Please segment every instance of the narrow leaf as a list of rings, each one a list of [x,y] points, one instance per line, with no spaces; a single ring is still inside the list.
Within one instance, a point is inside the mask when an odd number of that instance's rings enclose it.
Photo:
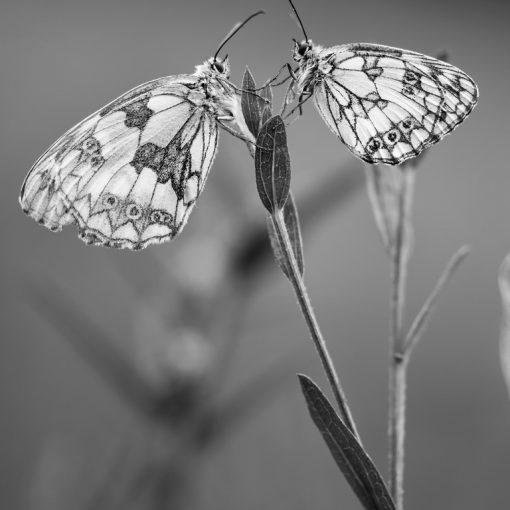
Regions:
[[[270,241],[271,246],[275,259],[279,266],[286,276],[290,279],[291,277],[291,270],[288,266],[287,262],[280,247],[280,243],[273,222],[271,215],[267,215],[267,230]]]
[[[384,167],[377,165],[366,165],[366,173],[367,189],[377,227],[388,255],[392,256],[400,241],[405,244],[400,248],[410,255],[412,244],[412,226],[408,221],[405,227],[407,234],[406,239],[399,239],[399,228],[402,215],[408,219],[410,203],[412,202],[415,172],[411,169],[403,166],[389,167]]]
[[[255,154],[256,183],[259,195],[264,206],[271,213],[276,210],[280,210],[284,206],[288,196],[290,185],[290,160],[287,145],[286,135],[284,123],[281,117],[277,115],[271,118],[263,125],[257,138]]]
[[[384,481],[373,462],[349,429],[342,421],[326,397],[314,382],[305,375],[299,374],[298,376],[305,399],[312,419],[320,432],[340,470],[366,510],[395,510],[395,505],[392,500]]]
[[[404,351],[410,352],[418,342],[422,336],[433,312],[438,298],[442,290],[449,281],[460,264],[469,253],[470,249],[468,246],[462,246],[451,258],[437,282],[434,288],[414,320],[407,335],[404,346]]]
[[[291,192],[289,192],[288,198],[283,209],[284,222],[287,230],[294,254],[301,276],[304,274],[304,265],[303,248],[301,232],[298,214],[298,212]]]
[[[283,218],[295,259],[301,276],[304,274],[304,263],[302,239],[297,209],[291,192],[289,192],[288,198],[283,209]],[[289,279],[291,278],[290,269],[281,249],[280,244],[271,216],[267,217],[267,227],[272,249],[276,260],[282,270]]]
[[[502,318],[500,338],[500,355],[501,367],[509,395],[510,397],[510,253],[505,258],[499,270],[499,285],[502,303]]]
[[[367,190],[376,223],[376,225],[387,253],[391,255],[397,223],[398,203],[397,199],[398,189],[398,185],[396,182],[396,174],[400,169],[387,168],[376,165],[366,165],[366,176]]]
[[[247,66],[243,78],[241,102],[243,115],[246,123],[251,133],[257,137],[262,125],[266,122],[271,115],[271,103],[266,101],[266,97],[268,87],[265,87],[260,94],[256,91],[256,83],[248,67]],[[270,100],[271,91],[269,89],[269,97],[267,97]]]

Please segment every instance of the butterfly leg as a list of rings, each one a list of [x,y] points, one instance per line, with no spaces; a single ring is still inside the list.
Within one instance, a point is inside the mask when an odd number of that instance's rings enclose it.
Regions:
[[[289,85],[285,94],[283,102],[282,101],[282,106],[279,113],[282,118],[284,118],[285,111],[289,103],[292,102],[291,96],[294,92],[294,87],[295,81],[293,80]]]
[[[237,87],[232,84],[230,84],[236,91],[248,93],[261,99],[267,104],[271,107],[271,102],[268,98],[261,95],[256,92],[262,91],[270,87],[274,87],[279,86],[285,83],[290,79],[295,80],[295,77],[292,69],[288,63],[286,63],[281,67],[276,75],[272,78],[266,81],[263,86],[252,89],[245,89]],[[288,69],[289,73],[290,74],[283,79],[276,83],[274,83],[278,78],[284,69]]]
[[[307,102],[312,96],[311,92],[306,91],[301,94],[300,95],[298,99],[298,104],[294,107],[293,107],[291,111],[284,116],[283,119],[287,119],[289,117],[297,110],[299,110],[299,114],[301,117],[302,113],[302,108],[303,104]]]
[[[256,91],[261,90],[265,87],[260,87],[256,89],[243,89],[231,84],[234,89],[239,92],[245,92],[252,95],[257,97],[263,100],[264,102],[269,103],[268,99],[255,92]]]
[[[290,79],[295,79],[293,71],[290,64],[286,63],[282,65],[277,73],[274,77],[269,79],[260,87],[253,89],[247,90],[245,91],[251,93],[263,90],[268,86],[272,86],[274,87],[279,86],[285,83]],[[274,83],[285,69],[289,70],[289,75],[280,81],[276,83]],[[239,89],[234,86],[238,91],[242,91],[245,89]]]
[[[289,73],[290,79],[292,80],[287,89],[282,105],[280,112],[280,116],[284,117],[285,111],[288,105],[293,99],[289,99],[294,92],[294,86],[297,81],[297,77],[289,63],[286,63],[286,66]]]
[[[258,89],[254,89],[257,90],[263,89],[266,87],[270,85],[274,87],[280,86],[281,85],[285,83],[290,79],[295,79],[293,71],[289,63],[284,63],[286,64],[282,65],[277,74],[272,78],[267,81],[266,81],[264,85]],[[286,69],[289,73],[290,74],[280,81],[276,83],[274,83],[278,78],[284,69]]]

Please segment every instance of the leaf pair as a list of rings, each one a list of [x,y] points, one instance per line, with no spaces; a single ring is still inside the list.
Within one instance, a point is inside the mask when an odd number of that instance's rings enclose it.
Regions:
[[[242,105],[242,110],[245,121],[250,131],[256,139],[264,123],[266,123],[272,115],[272,89],[268,84],[261,89],[257,89],[255,81],[248,67],[247,67],[243,76],[242,93],[241,101]]]
[[[256,180],[257,189],[262,202],[269,213],[282,209],[286,203],[290,188],[290,160],[288,152],[285,126],[280,116],[272,116],[272,94],[270,86],[266,86],[261,89],[257,89],[254,79],[248,67],[243,77],[242,106],[243,115],[250,131],[256,139],[255,156]]]
[[[271,90],[269,86],[263,87],[259,96],[255,82],[247,67],[243,79],[242,108],[246,123],[252,133],[256,138],[255,154],[256,184],[260,199],[270,215],[268,219],[268,231],[275,257],[283,272],[290,278],[290,269],[289,264],[280,247],[280,240],[274,226],[276,215],[283,214],[283,220],[300,274],[304,271],[301,233],[297,210],[290,189],[291,169],[284,122],[280,116],[271,116]]]
[[[256,182],[259,196],[264,206],[270,214],[268,221],[268,230],[275,257],[282,270],[288,278],[291,278],[289,263],[282,251],[281,244],[285,241],[279,237],[275,223],[281,220],[278,216],[282,215],[285,229],[280,235],[288,236],[300,275],[304,274],[304,266],[302,240],[298,214],[290,188],[290,159],[287,146],[285,127],[282,118],[277,115],[269,119],[262,127],[257,138],[255,154]]]

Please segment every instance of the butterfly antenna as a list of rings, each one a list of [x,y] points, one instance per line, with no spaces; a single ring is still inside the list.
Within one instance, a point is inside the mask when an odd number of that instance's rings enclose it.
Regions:
[[[225,44],[245,25],[253,18],[261,14],[265,14],[265,11],[259,10],[248,17],[248,18],[241,22],[238,22],[230,31],[221,43],[218,48],[214,55],[213,60],[217,60],[216,59],[219,53]]]
[[[307,43],[309,40],[303,24],[296,8],[292,0],[289,0],[289,1],[294,12],[297,18],[298,22],[299,25],[305,37]]]

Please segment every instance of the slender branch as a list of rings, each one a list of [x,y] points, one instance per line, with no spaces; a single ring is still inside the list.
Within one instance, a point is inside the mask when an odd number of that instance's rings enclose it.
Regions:
[[[460,248],[452,257],[443,271],[434,288],[410,327],[405,340],[403,347],[407,357],[410,357],[412,351],[420,339],[427,325],[435,306],[437,300],[441,292],[462,262],[470,252],[470,247],[466,245]]]
[[[397,510],[403,510],[404,451],[405,429],[405,412],[407,361],[404,350],[403,324],[404,320],[407,271],[410,252],[411,236],[410,226],[412,221],[410,217],[412,198],[412,187],[414,176],[412,169],[399,169],[402,173],[402,177],[398,200],[398,215],[395,240],[392,252],[392,278],[390,352],[389,399],[389,454],[390,490],[395,502]]]
[[[274,228],[277,235],[280,247],[288,267],[289,271],[290,280],[293,286],[297,299],[313,341],[318,353],[329,383],[338,405],[341,416],[346,425],[358,439],[361,443],[360,437],[357,430],[338,376],[316,318],[305,286],[294,255],[288,233],[285,224],[282,211],[277,209],[271,216]]]

